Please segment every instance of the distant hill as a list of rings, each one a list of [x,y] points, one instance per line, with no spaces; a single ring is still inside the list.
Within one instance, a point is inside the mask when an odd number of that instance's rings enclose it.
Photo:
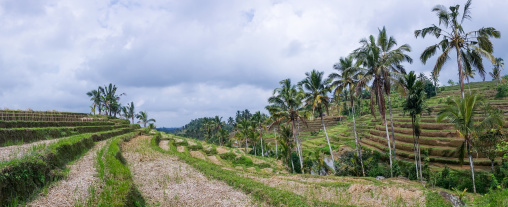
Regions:
[[[173,133],[177,130],[179,130],[182,128],[180,127],[171,127],[169,128],[164,127],[160,128],[156,128],[156,130],[161,131],[167,133]]]

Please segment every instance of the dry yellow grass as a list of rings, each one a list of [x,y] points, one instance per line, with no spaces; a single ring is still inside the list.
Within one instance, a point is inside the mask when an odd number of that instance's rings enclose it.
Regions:
[[[126,159],[133,176],[134,182],[145,199],[148,205],[161,206],[258,206],[251,199],[251,197],[229,186],[222,182],[214,180],[210,180],[205,176],[187,164],[181,161],[176,157],[158,152],[151,149],[149,145],[149,141],[150,137],[140,136],[122,145],[123,154]]]
[[[169,144],[168,146],[169,141],[167,140],[161,140],[159,144],[159,147],[166,151],[169,150]]]

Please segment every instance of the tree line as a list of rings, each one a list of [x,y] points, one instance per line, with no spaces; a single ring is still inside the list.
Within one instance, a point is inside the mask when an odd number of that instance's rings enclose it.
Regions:
[[[89,97],[93,104],[90,106],[91,112],[94,116],[98,110],[98,115],[102,115],[103,111],[106,116],[116,118],[118,114],[122,118],[133,121],[130,123],[134,124],[134,118],[140,120],[136,123],[141,123],[146,128],[148,123],[150,128],[155,128],[154,124],[156,120],[148,117],[147,111],[140,111],[137,113],[135,113],[135,107],[133,102],[129,103],[124,107],[120,102],[120,97],[127,95],[124,93],[117,93],[117,86],[111,83],[108,85],[103,86],[105,87],[100,86],[96,89],[87,92],[86,95]]]

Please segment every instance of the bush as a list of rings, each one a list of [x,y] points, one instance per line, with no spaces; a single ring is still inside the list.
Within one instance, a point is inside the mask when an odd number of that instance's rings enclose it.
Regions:
[[[497,92],[496,97],[498,98],[507,97],[508,95],[508,83],[506,83],[498,85],[497,90]]]
[[[247,166],[249,167],[254,165],[252,160],[249,158],[245,156],[240,156],[239,158],[235,158],[233,161],[233,164],[238,165],[242,165]]]
[[[224,153],[219,155],[221,159],[225,160],[229,160],[231,161],[235,159],[236,158],[236,154],[232,152],[226,152],[228,153]]]
[[[431,172],[430,179],[432,185],[448,189],[452,189],[453,188],[461,190],[467,188],[469,192],[473,191],[471,175],[469,170],[453,170],[446,166],[442,171]],[[490,185],[494,182],[490,174],[490,173],[482,171],[475,171],[475,179],[476,189],[478,193],[485,193],[489,191]]]

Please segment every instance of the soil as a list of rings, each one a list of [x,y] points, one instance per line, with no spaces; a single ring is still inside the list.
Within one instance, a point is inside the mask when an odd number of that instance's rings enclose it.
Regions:
[[[123,154],[130,168],[135,183],[148,205],[153,206],[257,206],[249,196],[240,191],[233,188],[222,182],[215,180],[211,180],[187,164],[179,160],[177,157],[152,150],[149,145],[149,141],[150,137],[144,136],[139,136],[122,145]]]

